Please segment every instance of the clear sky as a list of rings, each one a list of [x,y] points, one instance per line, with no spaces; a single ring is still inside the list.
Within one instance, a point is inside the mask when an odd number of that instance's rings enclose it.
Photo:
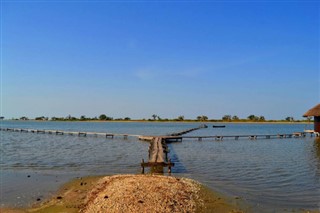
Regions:
[[[163,118],[175,118],[183,114],[187,118],[195,118],[199,115],[205,115],[212,119],[219,119],[224,115],[229,114],[244,118],[251,114],[263,116],[267,119],[282,119],[288,116],[300,119],[303,113],[320,102],[320,54],[320,4],[316,1],[171,1],[160,2],[140,1],[11,1],[1,0],[1,114],[7,118],[26,116],[32,118],[38,116],[79,116],[84,115],[91,117],[103,114],[113,117],[150,118],[154,113]]]

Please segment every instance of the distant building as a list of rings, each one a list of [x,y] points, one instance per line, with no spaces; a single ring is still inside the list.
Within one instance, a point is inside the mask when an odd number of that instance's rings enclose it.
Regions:
[[[319,104],[314,107],[308,110],[303,116],[305,117],[314,116],[314,131],[316,132],[320,132],[320,104]]]

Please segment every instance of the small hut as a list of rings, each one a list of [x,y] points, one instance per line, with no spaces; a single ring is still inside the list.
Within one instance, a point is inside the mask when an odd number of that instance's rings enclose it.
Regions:
[[[305,117],[314,116],[314,131],[316,132],[320,132],[320,104],[317,105],[306,112],[303,116]]]

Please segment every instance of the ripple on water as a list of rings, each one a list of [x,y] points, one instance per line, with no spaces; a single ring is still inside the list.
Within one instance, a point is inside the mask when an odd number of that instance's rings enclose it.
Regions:
[[[319,208],[319,200],[320,196],[319,185],[319,175],[315,176],[320,157],[314,155],[310,160],[310,153],[314,152],[314,148],[312,148],[313,139],[307,138],[298,140],[282,139],[258,140],[254,142],[247,140],[217,142],[207,141],[191,141],[182,146],[178,144],[174,144],[174,148],[182,164],[186,165],[191,177],[201,180],[211,187],[217,189],[235,196],[240,196],[254,204],[269,210],[259,210],[274,212],[281,211],[286,208],[298,208],[315,209]],[[318,180],[314,180],[317,176]]]
[[[169,144],[171,160],[176,163],[173,169],[174,173],[199,180],[212,188],[233,196],[238,196],[250,202],[258,212],[283,212],[283,209],[318,209],[320,193],[320,142],[308,137],[304,139],[260,139],[252,141],[245,139],[234,140],[228,139],[218,142],[211,139],[202,141],[192,140],[185,140],[181,143]],[[23,203],[29,197],[35,196],[39,193],[43,195],[45,190],[58,188],[57,180],[61,184],[69,178],[84,175],[93,175],[123,173],[138,173],[140,169],[139,164],[142,158],[147,159],[148,143],[140,142],[135,139],[122,140],[122,138],[108,139],[100,137],[83,137],[11,132],[2,132],[0,152],[2,159],[1,165],[4,182],[3,189],[7,195],[4,202]],[[159,135],[194,127],[199,124],[165,124],[147,123],[143,124],[127,123],[110,124],[106,123],[97,124],[46,122],[32,123],[22,123],[25,128],[52,129],[64,129],[80,131],[89,131]],[[304,125],[292,125],[228,124],[226,128],[220,129],[209,128],[190,133],[188,135],[226,135],[245,134],[290,133],[303,130]],[[15,128],[18,123],[11,123]],[[31,174],[31,178],[25,177]]]

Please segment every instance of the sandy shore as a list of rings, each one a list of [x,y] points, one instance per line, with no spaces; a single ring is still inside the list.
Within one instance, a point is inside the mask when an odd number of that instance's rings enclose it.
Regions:
[[[53,213],[60,212],[77,212],[86,213],[109,212],[222,212],[230,212],[234,213],[239,212],[248,212],[248,208],[241,204],[241,199],[237,198],[223,198],[222,196],[211,191],[199,183],[191,179],[157,175],[117,175],[113,176],[80,178],[70,182],[61,187],[57,194],[49,200],[26,209],[0,209],[2,213],[41,212]]]

